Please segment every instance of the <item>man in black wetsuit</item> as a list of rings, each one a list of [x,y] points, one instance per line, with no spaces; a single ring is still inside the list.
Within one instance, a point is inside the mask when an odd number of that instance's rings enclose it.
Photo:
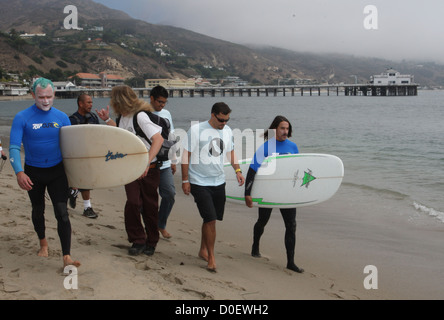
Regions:
[[[82,94],[77,98],[78,111],[73,114],[69,117],[72,125],[85,124],[99,124],[98,116],[91,111],[93,103],[91,96],[86,94]],[[73,210],[76,206],[76,201],[79,190],[82,195],[83,200],[84,204],[83,216],[94,219],[98,217],[92,208],[90,198],[90,190],[84,189],[70,189],[69,202],[70,205]]]

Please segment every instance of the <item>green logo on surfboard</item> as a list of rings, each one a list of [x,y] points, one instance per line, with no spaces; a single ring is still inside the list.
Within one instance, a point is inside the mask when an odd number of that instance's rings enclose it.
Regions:
[[[301,187],[304,186],[307,188],[309,187],[310,182],[316,179],[317,178],[312,175],[312,172],[309,168],[307,173],[307,171],[304,171],[304,176],[303,178]]]

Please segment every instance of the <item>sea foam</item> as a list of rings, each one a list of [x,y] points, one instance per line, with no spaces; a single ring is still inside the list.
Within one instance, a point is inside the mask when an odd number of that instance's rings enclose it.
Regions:
[[[444,212],[441,212],[436,210],[432,208],[429,208],[416,202],[414,202],[413,205],[415,208],[415,209],[419,211],[427,214],[430,216],[435,218],[444,223]]]

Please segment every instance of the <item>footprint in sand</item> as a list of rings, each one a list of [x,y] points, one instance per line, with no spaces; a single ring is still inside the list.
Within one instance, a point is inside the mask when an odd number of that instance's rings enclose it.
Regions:
[[[104,225],[100,224],[98,225],[109,229],[114,230],[116,229],[116,227],[111,225]]]
[[[4,280],[0,279],[0,291],[9,294],[16,293],[21,291],[22,289],[20,286],[14,283],[11,283],[7,281],[2,281]]]
[[[9,253],[14,255],[21,256],[25,255],[29,253],[29,250],[21,246],[11,246],[8,251]]]
[[[163,278],[168,281],[174,284],[183,285],[185,281],[179,278],[173,274],[172,273],[168,273],[166,274],[161,274],[162,278]]]
[[[180,242],[187,241],[193,244],[195,244],[198,242],[194,240],[181,237],[177,237],[176,239]]]
[[[87,246],[92,246],[97,245],[97,242],[96,241],[89,238],[84,238],[86,239],[79,239],[77,242],[82,245]]]
[[[194,230],[189,231],[189,230],[178,229],[178,231],[191,235],[194,233],[195,233]]]
[[[20,276],[20,270],[18,267],[17,269],[11,270],[8,275],[8,277],[13,278],[19,278]]]
[[[9,221],[4,223],[0,224],[5,227],[16,227],[17,225],[16,221],[12,220]]]
[[[343,299],[345,298],[340,295],[336,293],[332,292],[325,292],[327,295],[333,298],[339,299]],[[322,291],[327,291],[323,289],[322,289]]]
[[[203,292],[191,289],[185,288],[183,288],[183,291],[190,293],[197,296],[198,297],[205,300],[214,300],[214,297],[210,294]]]

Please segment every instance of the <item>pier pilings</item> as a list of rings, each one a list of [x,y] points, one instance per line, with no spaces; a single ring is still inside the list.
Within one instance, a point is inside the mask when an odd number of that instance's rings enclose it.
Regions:
[[[329,96],[334,95],[338,96],[343,93],[346,96],[416,96],[418,93],[418,84],[392,85],[354,84],[333,84],[331,85],[305,85],[283,86],[249,86],[227,87],[201,87],[179,88],[167,88],[170,98],[177,97],[183,98],[186,97],[215,97],[219,96],[224,97],[228,96],[232,97],[237,96],[242,97],[263,96],[267,97],[280,95],[285,96],[289,93],[294,97],[299,90],[301,96],[307,94],[310,96],[319,96],[324,95]],[[111,88],[77,88],[68,90],[60,90],[56,91],[56,96],[60,98],[76,98],[82,93],[86,93],[90,95],[94,98],[104,98],[110,96]],[[152,88],[133,88],[140,98],[149,97]]]

